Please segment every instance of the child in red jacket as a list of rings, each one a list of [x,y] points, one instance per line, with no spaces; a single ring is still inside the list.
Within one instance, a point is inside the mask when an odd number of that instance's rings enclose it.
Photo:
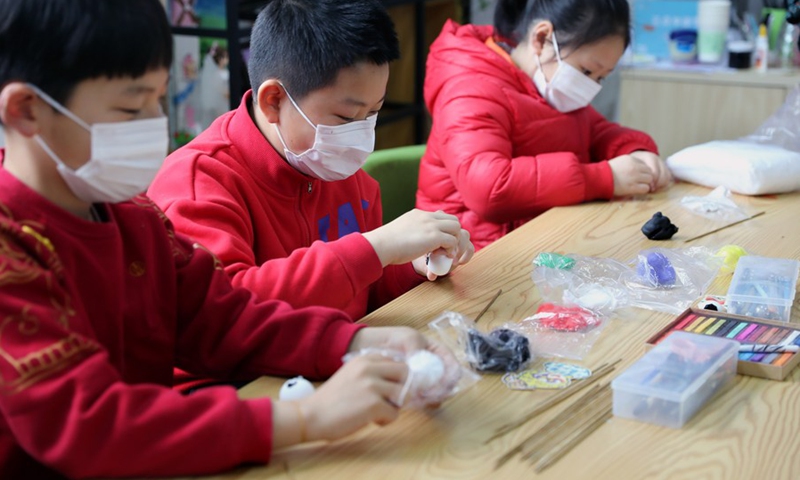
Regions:
[[[135,196],[145,189],[162,163],[168,144],[166,122],[158,101],[165,92],[173,46],[163,7],[157,0],[0,0],[0,116],[8,144],[0,157],[0,478],[155,476],[208,474],[246,462],[268,462],[273,449],[305,441],[338,438],[374,421],[381,424],[394,420],[407,367],[388,358],[362,357],[347,364],[311,396],[301,401],[239,400],[233,388],[215,386],[185,397],[171,389],[174,364],[209,376],[246,379],[265,374],[328,377],[339,368],[344,353],[375,346],[410,351],[429,346],[418,332],[404,328],[362,328],[341,311],[317,307],[297,310],[280,301],[258,302],[246,289],[235,289],[211,253],[174,231],[162,212],[145,196]]]
[[[148,192],[180,231],[197,239],[219,257],[235,285],[248,287],[262,299],[279,298],[296,306],[321,305],[343,309],[357,319],[427,279],[437,278],[426,268],[426,253],[443,248],[454,261],[451,268],[470,259],[474,249],[456,216],[415,210],[382,227],[381,199],[377,182],[360,168],[374,147],[375,121],[385,99],[390,62],[399,56],[398,42],[390,17],[377,0],[275,0],[266,4],[253,26],[249,67],[252,90],[246,93],[238,109],[219,118],[197,138],[169,156]]]
[[[496,7],[495,28],[448,23],[432,46],[427,62],[425,98],[434,120],[427,150],[421,162],[417,200],[417,208],[444,211],[458,216],[478,250],[551,207],[651,192],[668,185],[670,176],[650,136],[607,121],[588,104],[601,88],[600,81],[613,70],[630,41],[628,0],[501,0]]]

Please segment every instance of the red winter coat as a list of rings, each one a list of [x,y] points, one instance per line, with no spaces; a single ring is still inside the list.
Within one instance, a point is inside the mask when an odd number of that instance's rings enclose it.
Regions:
[[[554,110],[539,94],[530,76],[513,64],[509,56],[489,47],[486,42],[493,34],[493,27],[456,24],[450,20],[431,47],[427,63],[425,99],[433,118],[433,125],[426,152],[421,163],[416,207],[426,210],[441,210],[458,216],[464,229],[469,230],[476,249],[482,248],[551,207],[575,204],[596,199],[610,199],[613,195],[613,175],[606,160],[638,150],[657,151],[653,140],[646,134],[609,122],[590,106],[567,114]]]

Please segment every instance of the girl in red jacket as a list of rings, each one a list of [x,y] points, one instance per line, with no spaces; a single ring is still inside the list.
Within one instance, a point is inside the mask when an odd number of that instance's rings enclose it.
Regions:
[[[425,98],[433,119],[433,127],[420,168],[417,208],[428,210],[441,210],[458,216],[464,229],[469,230],[476,249],[483,247],[550,208],[612,197],[645,194],[668,185],[671,176],[657,153],[656,145],[648,135],[607,121],[588,104],[600,90],[602,80],[612,72],[630,41],[628,0],[500,0],[495,13],[495,27],[448,23],[432,46],[427,63]]]

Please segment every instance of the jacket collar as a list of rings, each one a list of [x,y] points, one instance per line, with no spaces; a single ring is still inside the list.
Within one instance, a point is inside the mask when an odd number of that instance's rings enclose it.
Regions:
[[[293,168],[272,146],[258,127],[250,114],[250,108],[252,104],[252,90],[248,90],[244,95],[239,107],[233,114],[230,121],[225,128],[226,134],[235,150],[240,162],[251,171],[255,179],[266,188],[283,195],[292,197],[297,196],[298,192],[308,188],[310,182],[314,188],[323,181],[305,175]]]

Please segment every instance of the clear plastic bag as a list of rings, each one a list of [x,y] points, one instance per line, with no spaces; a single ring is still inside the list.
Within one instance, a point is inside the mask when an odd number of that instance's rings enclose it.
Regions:
[[[741,138],[741,141],[781,147],[788,150],[800,153],[800,86],[796,86],[788,95],[783,105],[771,116],[752,134]]]
[[[726,221],[738,221],[746,219],[750,216],[735,203],[728,188],[720,186],[712,190],[708,195],[702,196],[687,196],[682,198],[680,203],[684,207],[694,213],[713,220]]]
[[[629,294],[628,304],[631,306],[677,314],[689,307],[695,299],[703,295],[717,274],[725,260],[706,247],[691,247],[682,249],[653,248],[641,251],[631,263],[631,268],[624,278],[624,284]]]
[[[538,288],[542,298],[546,302],[568,306],[578,306],[592,311],[602,316],[610,315],[614,310],[627,306],[629,294],[624,287],[623,279],[628,273],[629,267],[622,263],[612,259],[588,257],[570,254],[565,256],[575,261],[571,268],[567,270],[538,265],[534,267],[532,278]]]
[[[608,317],[581,307],[557,305],[552,303],[544,303],[539,308],[536,314],[521,321],[516,328],[527,336],[530,342],[532,351],[538,356],[553,357],[562,357],[580,360],[584,358],[589,352],[607,323]]]
[[[522,334],[512,325],[507,325],[487,333],[480,331],[475,325],[473,321],[460,314],[446,311],[429,324],[430,328],[438,333],[444,344],[456,353],[458,359],[462,362],[481,372],[511,372],[520,370],[529,364],[532,359],[528,338]]]
[[[405,362],[409,367],[409,372],[396,404],[404,408],[422,409],[433,405],[437,405],[445,400],[470,387],[480,379],[478,375],[459,364],[452,352],[442,350],[448,347],[434,342],[429,350],[422,350],[406,354],[397,350],[369,348],[347,354],[343,359],[345,363],[355,358],[366,355],[380,355],[401,362]]]
[[[717,274],[724,260],[705,247],[692,247],[684,249],[653,248],[640,252],[637,258],[627,264],[612,259],[567,255],[576,262],[570,270],[537,266],[533,269],[532,278],[545,302],[569,307],[574,306],[586,309],[601,317],[608,317],[617,309],[631,306],[677,314],[689,306],[692,301],[703,294]]]
[[[724,186],[737,193],[749,195],[758,195],[789,192],[800,189],[800,85],[789,93],[783,105],[752,134],[735,140],[717,140],[685,148],[667,158],[666,164],[676,178],[682,180],[710,187]]]

